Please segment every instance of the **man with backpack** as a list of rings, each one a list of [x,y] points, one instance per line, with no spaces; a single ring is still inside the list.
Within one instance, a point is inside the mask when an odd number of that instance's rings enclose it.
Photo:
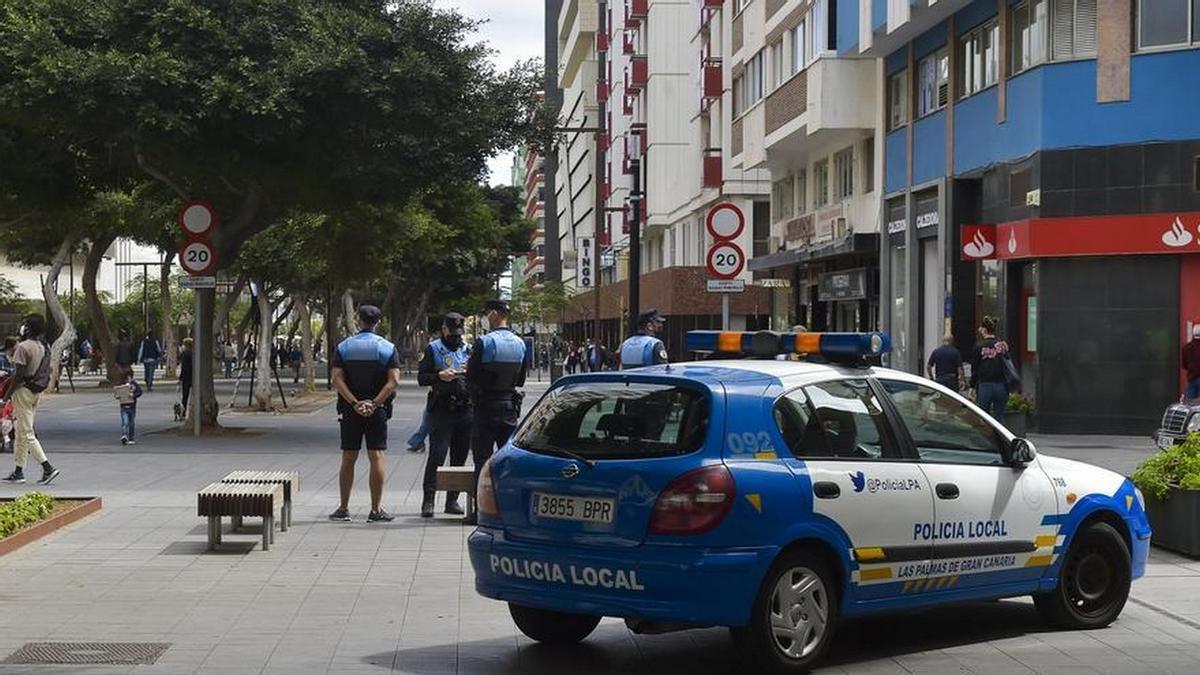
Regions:
[[[45,321],[41,315],[30,315],[23,320],[20,332],[21,340],[14,349],[11,358],[14,368],[11,386],[11,398],[13,402],[16,432],[14,452],[15,470],[3,480],[12,483],[25,483],[24,468],[29,454],[42,465],[43,475],[38,484],[48,485],[59,475],[59,471],[49,462],[35,434],[34,428],[36,411],[40,395],[50,384],[50,357],[49,348],[43,341]]]

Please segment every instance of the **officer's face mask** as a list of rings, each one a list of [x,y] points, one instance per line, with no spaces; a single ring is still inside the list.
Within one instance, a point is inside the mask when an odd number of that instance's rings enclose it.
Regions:
[[[458,349],[462,343],[462,336],[460,335],[451,334],[444,337],[442,342],[451,349]]]

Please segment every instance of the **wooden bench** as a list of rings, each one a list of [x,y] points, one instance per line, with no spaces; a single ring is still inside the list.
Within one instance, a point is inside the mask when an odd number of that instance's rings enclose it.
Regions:
[[[259,517],[263,519],[262,533],[264,550],[268,550],[274,539],[275,511],[282,510],[284,489],[283,483],[233,483],[215,482],[201,489],[198,495],[198,515],[208,519],[208,548],[213,551],[221,542],[221,519],[227,515],[239,522],[242,517]]]
[[[298,491],[300,476],[298,471],[273,471],[239,470],[231,472],[221,479],[221,483],[244,484],[281,484],[283,488],[283,503],[281,511],[280,530],[286,532],[292,523],[293,507],[293,497]],[[233,529],[240,529],[242,525],[242,517],[233,517]]]
[[[466,514],[468,519],[475,515],[476,501],[476,477],[474,467],[464,466],[459,467],[453,466],[443,466],[436,469],[436,491],[451,491],[465,493],[467,497]]]

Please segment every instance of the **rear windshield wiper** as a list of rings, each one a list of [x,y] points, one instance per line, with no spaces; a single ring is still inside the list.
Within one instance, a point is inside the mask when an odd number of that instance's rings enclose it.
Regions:
[[[529,449],[534,451],[575,460],[583,463],[590,468],[595,468],[595,461],[588,458],[573,451],[555,446],[543,445],[530,445]]]

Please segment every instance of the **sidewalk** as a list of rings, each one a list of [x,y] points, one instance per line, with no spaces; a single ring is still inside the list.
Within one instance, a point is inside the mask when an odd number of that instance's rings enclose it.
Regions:
[[[170,427],[170,396],[157,390],[143,399],[138,420],[144,434],[134,448],[115,443],[116,406],[108,392],[49,397],[38,421],[43,441],[64,475],[48,490],[60,496],[102,495],[103,511],[0,560],[0,660],[30,641],[161,642],[171,644],[154,666],[0,666],[0,673],[149,673],[509,673],[513,674],[628,673],[699,675],[739,671],[725,630],[711,629],[656,636],[633,636],[620,621],[608,620],[578,649],[557,650],[534,644],[516,632],[504,605],[476,596],[464,545],[469,529],[444,516],[426,522],[417,516],[424,456],[405,453],[401,445],[418,421],[422,394],[406,386],[399,396],[392,425],[385,507],[398,516],[391,525],[366,524],[367,496],[363,458],[352,504],[355,522],[343,525],[325,520],[336,501],[337,437],[331,406],[298,415],[225,414],[223,423],[255,431],[241,436],[201,439],[146,432]],[[1200,672],[1200,563],[1155,551],[1147,578],[1135,584],[1133,598],[1119,622],[1109,629],[1084,633],[1048,632],[1027,600],[984,603],[856,622],[843,631],[823,672],[1045,672]],[[195,490],[235,468],[295,469],[302,473],[293,529],[279,535],[271,551],[261,552],[254,534],[228,535],[226,551],[205,553],[205,523],[195,515]],[[1043,438],[1035,439],[1043,453],[1129,464],[1148,451],[1137,439]],[[24,492],[4,484],[0,496]],[[535,400],[542,387],[531,387],[529,401]]]

